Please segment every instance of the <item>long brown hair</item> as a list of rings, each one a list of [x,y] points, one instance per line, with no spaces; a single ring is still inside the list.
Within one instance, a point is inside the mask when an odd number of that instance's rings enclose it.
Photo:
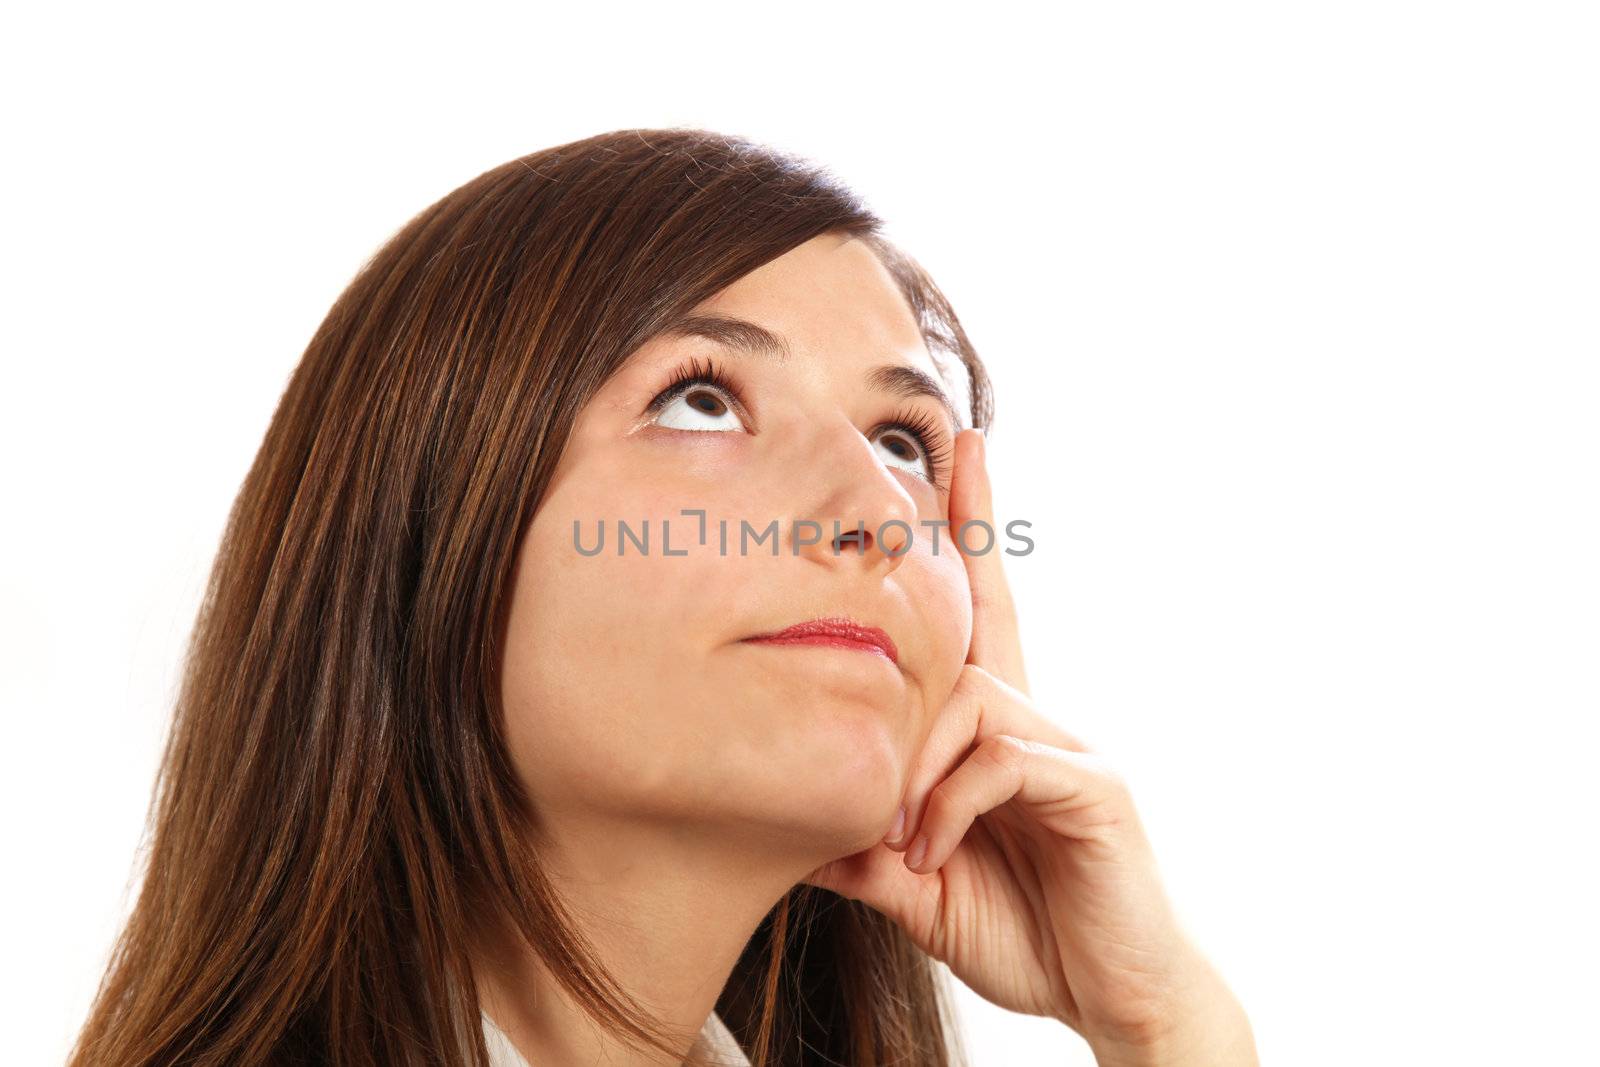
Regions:
[[[488,1064],[467,946],[485,914],[504,917],[599,1025],[669,1053],[669,1036],[600,965],[543,873],[500,721],[499,664],[514,552],[546,489],[579,410],[625,359],[671,321],[754,269],[817,236],[834,231],[869,242],[898,283],[935,357],[964,365],[974,426],[990,424],[989,379],[948,303],[922,269],[888,242],[879,219],[824,168],[741,138],[694,129],[628,129],[549,148],[489,170],[422,211],[371,257],[330,310],[295,368],[232,508],[194,628],[150,811],[148,867],[72,1056],[72,1065]],[[885,917],[858,902],[800,883],[777,902],[749,942],[716,1006],[755,1064],[948,1064],[949,1002],[936,965]]]

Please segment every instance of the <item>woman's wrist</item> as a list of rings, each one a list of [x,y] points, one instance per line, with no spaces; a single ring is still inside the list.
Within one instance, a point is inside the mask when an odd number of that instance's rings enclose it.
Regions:
[[[1205,965],[1205,975],[1179,1001],[1168,1005],[1139,1025],[1088,1029],[1084,1035],[1095,1055],[1098,1067],[1258,1067],[1259,1063],[1252,1027],[1241,1003],[1217,973]]]

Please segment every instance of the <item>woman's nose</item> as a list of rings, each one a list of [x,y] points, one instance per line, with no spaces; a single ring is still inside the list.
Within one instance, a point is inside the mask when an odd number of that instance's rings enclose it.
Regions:
[[[795,524],[795,552],[813,561],[830,566],[863,566],[887,573],[895,569],[910,547],[917,520],[917,504],[893,472],[879,459],[875,446],[849,420],[842,419],[824,432],[819,430],[810,459],[812,477],[804,482],[822,489],[800,513],[816,525]]]

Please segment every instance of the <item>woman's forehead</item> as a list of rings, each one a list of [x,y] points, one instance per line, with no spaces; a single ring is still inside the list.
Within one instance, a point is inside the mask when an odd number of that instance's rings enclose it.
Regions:
[[[866,243],[833,235],[824,235],[808,241],[745,275],[691,311],[691,315],[716,315],[756,322],[783,340],[792,352],[817,358],[851,359],[919,363],[934,371],[918,322],[893,276]]]
[[[660,378],[689,359],[726,359],[729,364],[816,380],[836,379],[850,389],[885,388],[904,398],[925,395],[937,400],[957,429],[968,427],[969,387],[961,365],[932,351],[895,279],[866,243],[829,234],[815,238],[750,272],[663,327],[624,362],[611,386],[620,393],[661,386]]]

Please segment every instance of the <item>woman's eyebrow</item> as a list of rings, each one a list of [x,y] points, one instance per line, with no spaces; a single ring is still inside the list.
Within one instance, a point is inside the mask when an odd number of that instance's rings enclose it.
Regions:
[[[686,315],[671,323],[660,332],[665,335],[703,338],[743,354],[769,357],[782,364],[792,359],[792,351],[783,337],[754,322],[729,316]],[[904,399],[928,397],[938,401],[950,422],[952,435],[961,432],[961,421],[948,395],[935,378],[920,369],[906,364],[884,364],[867,373],[867,387]]]

